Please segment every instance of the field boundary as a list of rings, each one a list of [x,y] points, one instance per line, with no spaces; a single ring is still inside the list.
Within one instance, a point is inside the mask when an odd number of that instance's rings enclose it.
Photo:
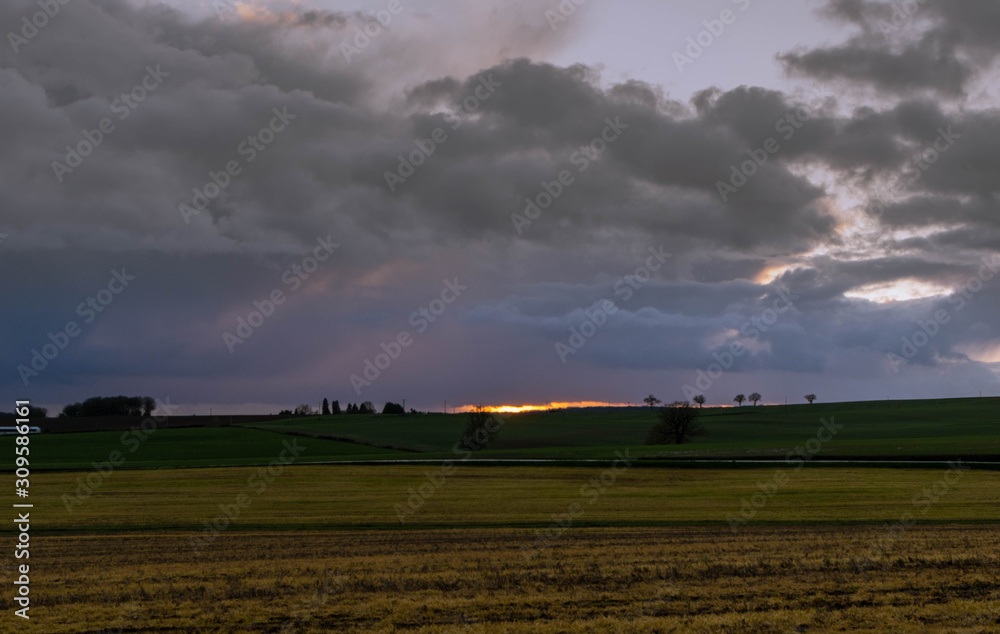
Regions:
[[[380,448],[415,453],[428,453],[421,449],[406,445],[391,443],[386,443],[375,441],[366,441],[350,436],[341,436],[310,431],[296,428],[292,428],[287,430],[281,430],[248,424],[238,426],[247,429],[253,429],[283,435],[289,435],[324,440],[330,440]]]

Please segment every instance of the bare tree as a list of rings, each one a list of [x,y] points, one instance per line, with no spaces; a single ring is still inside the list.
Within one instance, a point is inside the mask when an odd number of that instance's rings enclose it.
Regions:
[[[483,448],[494,440],[498,434],[501,423],[490,410],[482,405],[478,405],[468,412],[468,420],[465,433],[459,443],[461,447],[470,451],[477,451]]]
[[[698,411],[686,401],[676,401],[660,409],[659,416],[659,421],[650,431],[646,439],[646,444],[681,444],[690,440],[694,437],[705,434],[705,430],[697,421]]]
[[[733,399],[736,403],[737,401],[738,406],[741,406],[742,404],[746,399],[745,395],[741,394],[737,394]]]
[[[703,407],[706,401],[706,397],[703,395],[698,395],[694,396],[693,401],[699,405],[699,408]]]
[[[656,404],[661,403],[660,399],[656,398],[653,394],[651,394],[642,401],[648,404],[651,410],[652,410]]]
[[[815,394],[808,394],[803,397],[810,403],[808,404],[812,404],[816,398],[817,398]]]
[[[760,393],[754,392],[748,398],[752,403],[753,401],[754,407],[762,398],[762,397]]]

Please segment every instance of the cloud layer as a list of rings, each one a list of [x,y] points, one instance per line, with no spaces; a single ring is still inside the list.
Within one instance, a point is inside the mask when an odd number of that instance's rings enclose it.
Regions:
[[[628,401],[652,390],[672,400],[738,349],[728,370],[701,389],[712,402],[728,402],[730,391],[757,390],[773,401],[813,391],[825,399],[967,394],[997,388],[996,267],[1000,117],[983,86],[995,77],[997,10],[988,2],[926,2],[903,20],[889,3],[837,0],[823,10],[832,21],[855,29],[844,43],[774,54],[798,84],[703,91],[685,103],[642,81],[606,82],[598,68],[544,61],[576,37],[572,19],[553,32],[544,16],[545,3],[480,5],[441,1],[419,9],[409,3],[377,30],[370,15],[314,9],[255,8],[202,20],[162,5],[134,6],[122,0],[73,0],[32,37],[10,38],[0,54],[0,234],[0,276],[16,301],[6,304],[0,338],[7,396],[57,404],[107,392],[147,393],[185,403],[290,405],[305,401],[403,400],[425,409],[442,402]],[[16,32],[39,8],[21,0],[0,6],[0,21]],[[123,266],[136,278],[119,293],[100,292]],[[71,320],[81,329],[53,359],[45,358]],[[413,339],[393,359],[387,349],[404,332]],[[594,315],[607,299],[615,303],[604,321]]]

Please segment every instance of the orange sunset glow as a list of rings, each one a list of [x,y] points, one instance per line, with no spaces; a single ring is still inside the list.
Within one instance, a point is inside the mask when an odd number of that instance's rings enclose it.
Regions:
[[[626,407],[633,404],[627,403],[621,403],[586,401],[579,401],[577,402],[552,402],[545,405],[510,405],[486,406],[487,411],[498,413],[519,413],[535,411],[544,411],[571,408],[598,407]],[[455,409],[455,413],[462,413],[472,411],[477,405],[466,405]]]

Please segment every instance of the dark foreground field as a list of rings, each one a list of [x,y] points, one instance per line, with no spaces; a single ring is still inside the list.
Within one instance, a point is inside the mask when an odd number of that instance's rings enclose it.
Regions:
[[[138,438],[117,431],[31,436],[31,623],[5,614],[0,630],[51,632],[768,632],[1000,632],[1000,476],[994,400],[831,404],[706,410],[707,435],[694,445],[650,447],[641,443],[656,414],[648,410],[562,412],[508,417],[494,447],[464,457],[451,449],[464,431],[465,416],[325,417],[221,428],[159,429]],[[543,465],[483,462],[484,458],[547,458],[558,462]],[[12,589],[14,559],[0,554],[0,581]],[[771,458],[770,463],[699,462],[691,458]],[[829,456],[862,459],[834,466],[821,461]],[[13,456],[13,438],[0,438],[0,451]],[[836,433],[825,437],[819,428],[836,417]],[[414,458],[428,462],[401,464],[379,462]],[[865,461],[873,456],[907,462]],[[0,532],[14,540],[10,524]]]
[[[648,408],[602,408],[503,415],[499,435],[473,458],[500,459],[612,459],[617,451],[630,450],[632,455],[653,460],[716,458],[782,459],[818,437],[824,439],[814,458],[970,459],[1000,462],[1000,435],[997,426],[1000,398],[905,401],[861,402],[703,409],[699,411],[706,434],[685,445],[645,446],[644,440],[657,419],[657,412]],[[225,427],[189,428],[144,428],[134,432],[113,431],[38,435],[33,438],[33,469],[88,469],[117,452],[124,458],[118,469],[267,464],[282,451],[284,442],[297,438],[309,447],[297,462],[326,462],[456,458],[454,447],[464,434],[468,416],[460,414],[314,416]],[[0,437],[0,455],[13,456],[13,437]]]
[[[31,624],[34,631],[291,632],[360,631],[387,632],[994,632],[1000,630],[1000,588],[998,582],[1000,528],[993,526],[915,526],[891,539],[882,527],[756,527],[734,534],[722,528],[596,528],[571,531],[528,561],[523,553],[535,545],[535,532],[523,529],[227,533],[201,555],[192,553],[186,536],[174,534],[50,537],[38,539],[38,619]],[[888,546],[878,561],[869,560],[873,543]]]

